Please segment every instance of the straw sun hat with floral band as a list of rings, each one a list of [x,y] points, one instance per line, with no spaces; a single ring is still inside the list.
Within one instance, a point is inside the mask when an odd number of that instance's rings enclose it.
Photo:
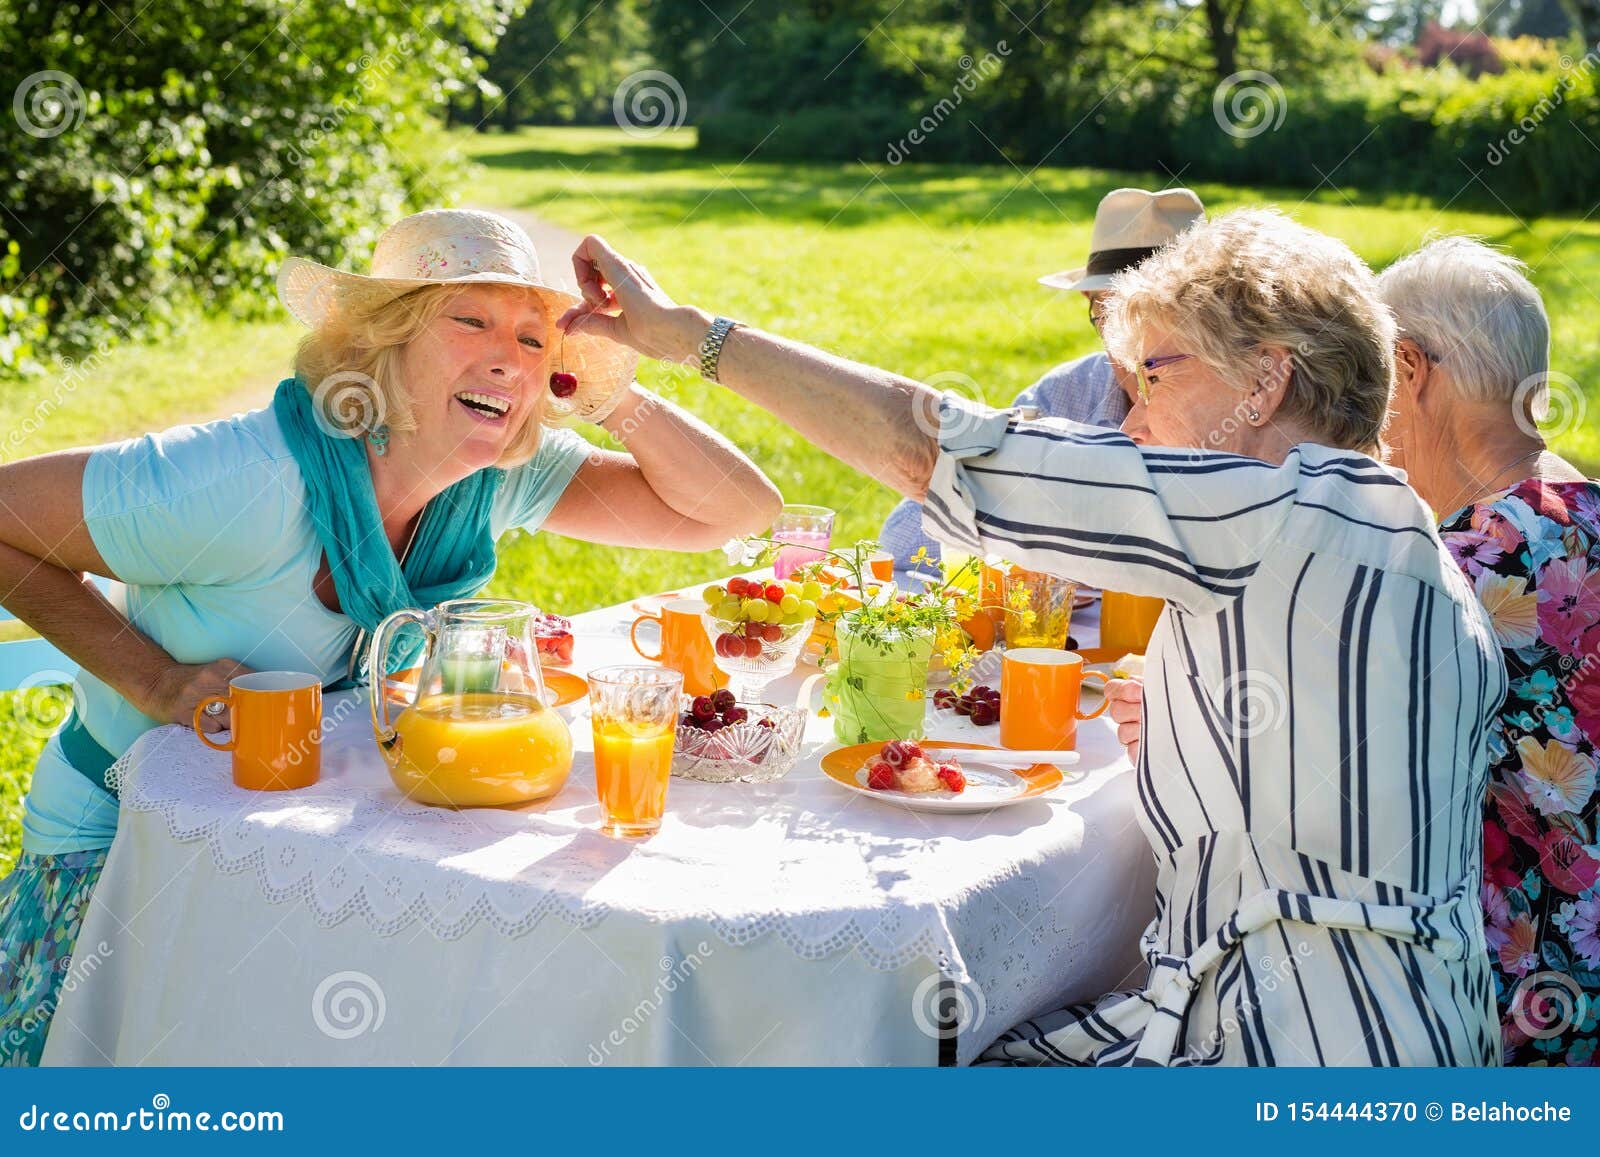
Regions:
[[[1204,208],[1197,194],[1184,187],[1151,192],[1123,187],[1106,194],[1097,207],[1091,233],[1089,257],[1086,266],[1038,278],[1040,283],[1055,288],[1088,292],[1107,290],[1116,274],[1137,265],[1192,226],[1205,220]]]
[[[610,413],[633,381],[638,355],[620,344],[582,332],[581,322],[563,335],[554,323],[567,309],[583,305],[580,298],[543,282],[538,256],[526,232],[513,221],[492,213],[461,209],[427,210],[404,218],[387,229],[376,243],[370,275],[353,274],[298,257],[287,258],[276,279],[280,300],[295,318],[315,330],[339,310],[370,308],[429,285],[485,283],[524,286],[542,301],[549,324],[551,380],[545,419],[550,424],[575,418],[597,422]]]

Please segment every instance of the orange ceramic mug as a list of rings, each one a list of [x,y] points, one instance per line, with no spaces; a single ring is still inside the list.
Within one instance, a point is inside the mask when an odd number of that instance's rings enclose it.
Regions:
[[[1081,654],[1052,648],[1018,648],[1005,651],[1002,658],[1000,740],[1002,746],[1010,749],[1075,750],[1077,721],[1095,718],[1107,709],[1108,699],[1096,710],[1085,715],[1077,709],[1084,679],[1098,679],[1103,687],[1108,677],[1100,671],[1086,671]]]
[[[1158,598],[1105,590],[1102,596],[1100,623],[1100,646],[1104,649],[1125,653],[1145,654],[1154,631],[1165,609],[1165,601]]]
[[[294,789],[312,785],[319,779],[322,706],[322,686],[319,677],[301,672],[270,671],[249,673],[229,680],[229,694],[208,696],[195,708],[193,725],[202,742],[215,750],[232,752],[233,783],[243,788],[264,791]],[[215,702],[227,706],[230,717],[230,740],[226,743],[215,742],[200,728],[207,707]]]
[[[684,692],[697,696],[712,694],[722,684],[714,660],[714,651],[700,616],[708,607],[699,599],[679,599],[664,603],[659,616],[645,614],[636,619],[630,629],[630,640],[638,655],[684,674]],[[648,623],[659,626],[661,640],[659,652],[646,651],[637,636],[638,629]]]

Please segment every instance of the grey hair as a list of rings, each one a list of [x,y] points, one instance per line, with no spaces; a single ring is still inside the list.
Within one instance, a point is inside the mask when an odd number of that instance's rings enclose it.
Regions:
[[[1476,239],[1463,236],[1445,236],[1431,242],[1390,266],[1379,278],[1380,294],[1397,318],[1401,338],[1409,338],[1447,370],[1449,379],[1464,400],[1492,403],[1512,402],[1523,384],[1534,378],[1534,407],[1545,396],[1550,357],[1550,325],[1542,297],[1525,274],[1526,266],[1519,260]]]

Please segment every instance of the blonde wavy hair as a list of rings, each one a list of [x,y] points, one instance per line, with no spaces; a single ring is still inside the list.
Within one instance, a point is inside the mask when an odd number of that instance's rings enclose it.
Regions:
[[[1303,421],[1317,441],[1339,448],[1377,449],[1389,407],[1393,384],[1396,325],[1369,267],[1344,243],[1302,225],[1273,209],[1247,209],[1231,212],[1190,229],[1139,266],[1120,274],[1114,281],[1103,334],[1112,357],[1131,370],[1140,361],[1143,335],[1153,323],[1168,330],[1175,339],[1174,349],[1194,356],[1244,395],[1258,387],[1266,367],[1263,347],[1287,348],[1292,369],[1278,415]]]
[[[331,312],[328,321],[302,339],[294,360],[294,375],[313,396],[313,404],[328,428],[362,438],[382,423],[392,434],[413,432],[419,427],[412,398],[400,374],[404,349],[470,285],[425,286],[396,298],[381,298],[366,302],[350,302]],[[514,433],[496,465],[506,469],[529,461],[537,451],[542,438],[542,407],[531,412],[520,429]]]

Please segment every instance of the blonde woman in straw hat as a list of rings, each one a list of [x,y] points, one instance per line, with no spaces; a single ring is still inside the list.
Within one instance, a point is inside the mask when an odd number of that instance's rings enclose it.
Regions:
[[[1096,209],[1087,261],[1080,267],[1039,277],[1039,283],[1053,289],[1081,293],[1088,303],[1089,320],[1099,335],[1104,324],[1104,302],[1116,273],[1135,267],[1170,241],[1206,218],[1200,197],[1186,187],[1151,191],[1122,187],[1105,195]],[[1012,406],[1034,411],[1037,417],[1066,419],[1106,428],[1118,428],[1126,417],[1138,390],[1135,375],[1115,364],[1103,349],[1056,366],[1016,397]],[[908,499],[892,509],[880,533],[881,543],[895,555],[897,571],[909,571],[920,549],[935,563],[941,558],[940,546],[923,531],[923,505]]]
[[[496,538],[509,528],[539,529],[610,544],[689,551],[705,549],[770,523],[782,503],[777,490],[741,452],[702,423],[634,383],[635,354],[578,327],[563,334],[554,321],[579,300],[545,284],[530,240],[515,223],[488,213],[444,209],[407,217],[380,237],[368,277],[292,258],[279,273],[279,297],[310,331],[270,407],[207,424],[180,427],[113,445],[49,455],[0,467],[0,588],[5,606],[80,664],[71,718],[41,754],[26,803],[22,859],[0,889],[0,1064],[36,1063],[82,918],[117,826],[117,802],[103,778],[112,761],[149,727],[191,720],[197,703],[244,669],[283,668],[316,672],[329,685],[354,680],[358,639],[394,610],[476,593],[493,574]],[[597,450],[565,425],[598,422],[621,440],[627,452]],[[117,580],[108,602],[84,579],[84,571]]]

